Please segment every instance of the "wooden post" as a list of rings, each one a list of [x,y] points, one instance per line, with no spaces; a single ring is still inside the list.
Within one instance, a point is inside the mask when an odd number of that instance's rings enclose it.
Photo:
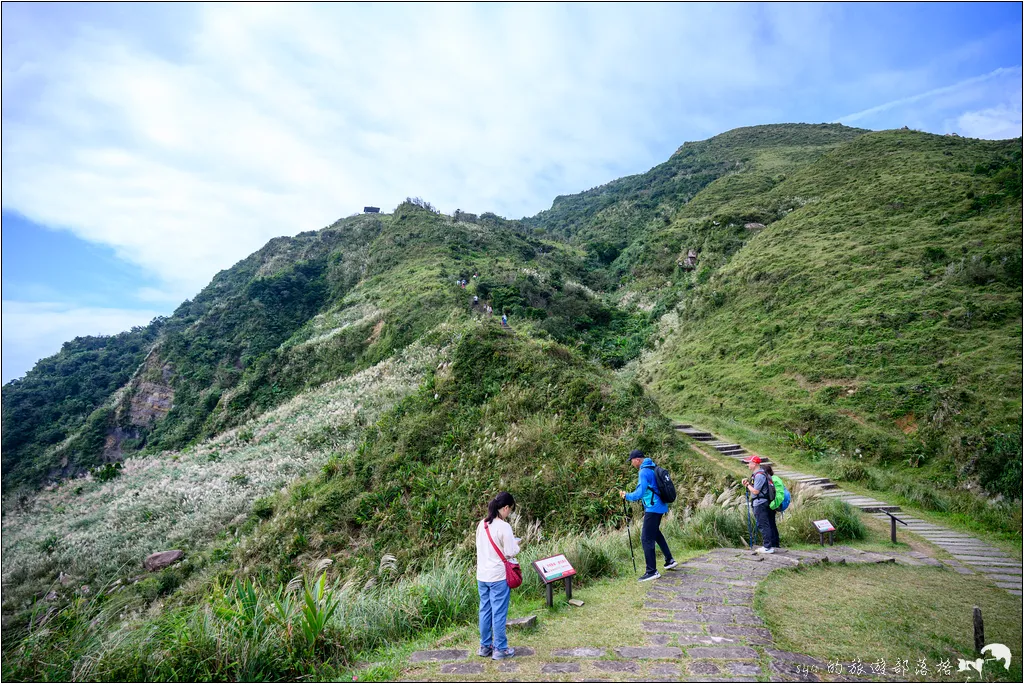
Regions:
[[[891,526],[891,541],[894,545],[896,542],[896,518],[890,514]]]
[[[985,644],[983,620],[981,608],[974,605],[973,610],[974,642],[976,653],[980,653]]]
[[[553,592],[552,583],[548,582],[550,583],[546,583],[546,604],[548,608],[553,607]]]
[[[571,601],[572,597],[572,583],[573,577],[571,575],[565,578],[565,585],[566,599]]]

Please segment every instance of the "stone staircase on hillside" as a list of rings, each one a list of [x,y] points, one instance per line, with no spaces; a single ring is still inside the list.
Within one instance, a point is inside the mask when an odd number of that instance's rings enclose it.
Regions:
[[[923,538],[952,555],[953,559],[948,559],[942,562],[958,573],[969,574],[980,573],[998,586],[1017,596],[1024,595],[1022,580],[1024,576],[1024,563],[1011,557],[1000,549],[964,533],[951,530],[901,512],[898,518],[907,524],[902,528]],[[828,478],[805,474],[777,467],[773,464],[774,473],[786,480],[820,488],[822,497],[837,498],[860,510],[886,522],[890,521],[889,513],[902,511],[900,507],[866,496],[844,491]],[[721,454],[741,460],[750,454],[740,445],[719,440],[716,436],[691,425],[681,424],[674,426],[677,431],[712,447]],[[765,458],[761,463],[772,463]]]
[[[762,464],[771,464],[775,474],[787,480],[798,482],[806,486],[813,486],[822,490],[822,496],[838,498],[867,513],[876,513],[886,511],[895,512],[900,510],[899,506],[893,505],[864,496],[853,494],[842,490],[828,478],[800,473],[776,467],[770,459],[762,457]],[[674,425],[676,430],[712,447],[721,454],[741,461],[750,455],[741,445],[720,440],[710,433],[686,424]]]

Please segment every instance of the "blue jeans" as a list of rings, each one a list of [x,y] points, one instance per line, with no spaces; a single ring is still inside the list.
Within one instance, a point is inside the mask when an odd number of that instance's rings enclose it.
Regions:
[[[478,581],[478,588],[480,600],[479,615],[480,643],[482,647],[491,647],[497,650],[506,650],[508,646],[506,631],[506,626],[510,597],[510,590],[506,579],[494,582],[486,582]]]

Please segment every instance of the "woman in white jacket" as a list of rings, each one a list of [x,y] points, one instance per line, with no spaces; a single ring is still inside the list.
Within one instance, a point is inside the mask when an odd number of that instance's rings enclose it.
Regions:
[[[477,576],[480,601],[479,614],[480,641],[479,656],[500,660],[514,656],[516,651],[507,645],[506,625],[510,596],[510,589],[506,580],[504,559],[514,559],[520,549],[511,527],[505,520],[514,509],[516,504],[512,495],[507,492],[501,492],[488,503],[488,516],[478,524],[476,531]],[[500,557],[494,546],[499,548],[504,558]]]

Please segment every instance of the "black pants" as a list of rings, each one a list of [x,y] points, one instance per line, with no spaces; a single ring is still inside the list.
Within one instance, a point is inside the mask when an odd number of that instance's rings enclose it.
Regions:
[[[666,563],[672,560],[672,555],[665,538],[660,529],[660,525],[663,514],[649,512],[645,512],[642,527],[641,542],[646,564],[646,573],[652,573],[656,571],[655,545],[659,546],[666,558]]]
[[[776,511],[772,510],[766,502],[764,504],[753,506],[754,515],[758,529],[761,535],[763,546],[770,549],[779,546],[779,540],[778,529],[776,523]]]

